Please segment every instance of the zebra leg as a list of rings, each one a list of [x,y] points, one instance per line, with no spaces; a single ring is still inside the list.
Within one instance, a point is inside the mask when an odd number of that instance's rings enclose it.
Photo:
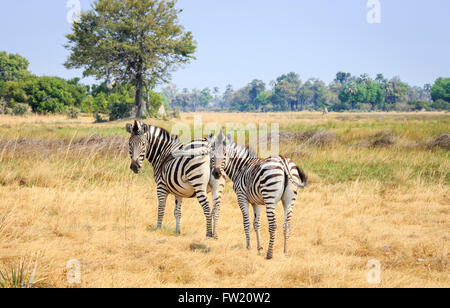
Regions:
[[[218,180],[212,178],[211,182],[213,202],[213,209],[212,213],[213,223],[213,237],[218,240],[218,223],[220,212],[220,208],[222,196],[225,184],[225,179],[226,178],[222,177]]]
[[[258,252],[262,251],[263,249],[261,245],[260,231],[260,227],[261,225],[260,220],[261,206],[259,205],[253,205],[255,216],[254,223],[254,227],[257,239],[257,246]]]
[[[247,249],[251,249],[250,234],[250,227],[249,208],[248,202],[246,198],[246,197],[242,195],[238,197],[238,200],[239,206],[242,212],[243,216],[244,229],[246,237],[246,241]]]
[[[167,192],[166,190],[162,188],[158,188],[157,195],[158,193],[158,216],[157,229],[161,229],[162,228],[162,224],[165,212],[165,208],[167,199]]]
[[[297,191],[291,191],[293,190],[288,188],[286,190],[282,200],[285,214],[284,233],[284,239],[285,237],[284,246],[284,253],[287,254],[288,252],[288,242],[290,235],[290,224],[293,212],[293,207],[295,203],[297,195]]]
[[[180,222],[181,218],[181,212],[182,202],[182,198],[176,197],[175,202],[175,207],[174,214],[176,221],[176,232],[178,235],[181,234]]]
[[[206,237],[211,238],[213,237],[212,228],[212,222],[210,206],[207,197],[206,189],[202,190],[200,190],[196,191],[196,195],[199,202],[204,212],[205,218],[206,216],[207,230]]]
[[[267,254],[267,259],[269,260],[273,258],[273,249],[275,238],[275,237],[277,226],[275,214],[275,210],[276,204],[266,204],[267,218],[268,216],[269,225],[270,239],[269,246]]]

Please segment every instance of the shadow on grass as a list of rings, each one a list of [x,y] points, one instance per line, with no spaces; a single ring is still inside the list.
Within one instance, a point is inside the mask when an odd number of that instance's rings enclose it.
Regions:
[[[211,252],[211,248],[208,247],[204,244],[198,242],[194,242],[190,244],[190,250],[195,252],[196,251],[201,252],[206,254],[210,252]]]
[[[177,234],[176,229],[165,225],[161,226],[163,227],[159,229],[157,227],[153,225],[149,225],[148,227],[147,225],[146,231],[151,232],[159,232],[165,235],[172,236],[179,236],[179,234]]]

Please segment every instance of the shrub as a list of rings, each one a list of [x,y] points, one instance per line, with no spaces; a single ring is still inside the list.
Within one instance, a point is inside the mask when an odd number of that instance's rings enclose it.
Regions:
[[[408,104],[410,106],[411,110],[416,111],[426,110],[430,109],[430,103],[425,101],[420,101],[420,100],[418,101],[409,101]]]
[[[435,101],[431,104],[431,108],[435,110],[444,111],[450,111],[450,103],[445,101],[446,100],[440,99]]]
[[[450,150],[450,134],[448,133],[442,135],[438,138],[432,143],[432,147],[439,147],[445,149]]]
[[[68,110],[67,115],[69,119],[77,119],[79,115],[80,111],[80,110],[74,107],[70,107]]]
[[[102,123],[107,122],[107,121],[103,119],[100,113],[96,113],[94,117],[95,119],[95,123]]]
[[[373,147],[387,147],[391,146],[395,144],[398,138],[394,133],[387,131],[383,131],[374,135],[372,139],[372,143],[371,143]]]
[[[29,110],[29,106],[26,104],[20,104],[18,103],[13,107],[12,112],[15,115],[23,115],[27,114]]]
[[[308,144],[317,146],[322,147],[329,146],[333,144],[337,141],[337,137],[330,131],[318,131],[309,139]]]
[[[180,119],[181,115],[180,114],[180,110],[177,108],[176,108],[172,110],[172,117],[176,119]]]
[[[163,102],[163,99],[161,94],[151,91],[149,93],[147,105],[148,114],[153,117],[155,117],[157,114]]]
[[[111,121],[128,118],[131,116],[131,111],[134,105],[126,102],[120,102],[118,103],[114,103],[109,106],[110,111],[109,116]]]

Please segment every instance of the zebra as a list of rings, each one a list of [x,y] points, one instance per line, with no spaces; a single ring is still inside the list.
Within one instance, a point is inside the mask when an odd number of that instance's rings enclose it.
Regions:
[[[183,198],[197,198],[203,209],[206,220],[207,231],[205,235],[209,238],[218,238],[216,230],[213,231],[211,211],[207,196],[208,191],[212,191],[215,209],[220,207],[221,197],[224,186],[225,180],[222,176],[217,177],[218,171],[211,167],[211,144],[205,139],[197,139],[187,144],[183,144],[177,136],[172,135],[165,129],[135,121],[134,125],[126,124],[126,131],[131,134],[129,145],[131,163],[130,168],[134,173],[139,174],[143,165],[144,159],[148,159],[154,169],[154,175],[157,187],[158,203],[158,214],[157,229],[161,229],[168,195],[171,194],[175,196],[175,207],[174,214],[176,221],[176,233],[181,234],[180,226],[182,201]]]
[[[307,187],[307,176],[291,159],[280,156],[272,157],[265,159],[260,159],[250,148],[239,145],[234,142],[229,134],[228,136],[219,138],[225,138],[225,146],[221,148],[224,154],[217,158],[216,164],[224,166],[223,170],[232,181],[234,190],[237,195],[238,203],[243,215],[244,227],[246,237],[247,249],[251,249],[250,238],[250,227],[249,204],[253,205],[254,215],[254,228],[256,232],[258,251],[262,251],[260,232],[260,221],[261,205],[265,205],[269,224],[270,241],[267,256],[268,261],[273,258],[273,249],[275,238],[275,234],[277,227],[275,212],[276,205],[281,200],[283,204],[285,216],[284,231],[284,253],[287,254],[288,250],[288,241],[290,233],[290,222],[292,217],[294,204],[297,198],[298,189]],[[215,142],[212,146],[216,157],[218,151]]]

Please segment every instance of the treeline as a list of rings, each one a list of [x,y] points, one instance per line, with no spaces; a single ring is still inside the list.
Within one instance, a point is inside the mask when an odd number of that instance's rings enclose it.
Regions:
[[[366,74],[356,77],[348,73],[338,72],[334,81],[327,85],[323,81],[313,78],[303,82],[297,73],[284,74],[268,85],[262,81],[255,79],[243,88],[236,90],[230,85],[222,92],[216,87],[212,89],[194,90],[184,89],[180,91],[172,84],[164,88],[160,94],[146,88],[143,96],[148,116],[155,116],[163,103],[171,115],[178,116],[179,111],[187,112],[208,111],[228,111],[251,112],[320,110],[337,111],[389,111],[450,110],[450,78],[440,78],[432,85],[427,84],[423,87],[411,86],[397,78],[387,79],[380,73],[374,80]],[[128,118],[134,114],[136,91],[135,85],[105,82],[99,85],[82,85],[79,78],[67,80],[58,77],[36,76],[28,71],[29,62],[20,55],[0,52],[0,114],[23,114],[31,112],[43,114],[56,113],[64,113],[76,118],[80,112],[94,115],[98,121],[102,121],[102,115],[108,115],[109,120]]]
[[[134,106],[136,89],[133,85],[106,83],[91,86],[80,84],[80,78],[75,78],[70,80],[66,80],[58,77],[36,76],[30,73],[28,69],[29,64],[28,60],[19,55],[0,52],[0,114],[13,114],[17,115],[31,112],[43,114],[65,113],[72,117],[77,117],[80,112],[92,114],[101,121],[101,114],[109,115],[109,121],[129,117]],[[162,95],[149,90],[144,98],[150,115],[155,115],[163,102]]]
[[[353,76],[349,73],[339,72],[333,82],[328,85],[320,79],[312,78],[303,82],[298,74],[292,72],[281,76],[267,86],[263,81],[256,79],[241,89],[235,90],[229,84],[222,94],[217,86],[213,89],[207,88],[200,90],[195,89],[191,90],[185,89],[180,91],[173,85],[164,88],[162,92],[170,104],[172,108],[178,108],[185,112],[190,111],[204,111],[208,110],[221,111],[258,112],[281,111],[326,110],[339,112],[356,110],[363,111],[387,111],[450,110],[450,78],[439,78],[434,85],[427,84],[423,87],[411,86],[396,77],[389,79],[385,78],[382,74],[378,74],[374,80],[367,73],[360,76]]]

